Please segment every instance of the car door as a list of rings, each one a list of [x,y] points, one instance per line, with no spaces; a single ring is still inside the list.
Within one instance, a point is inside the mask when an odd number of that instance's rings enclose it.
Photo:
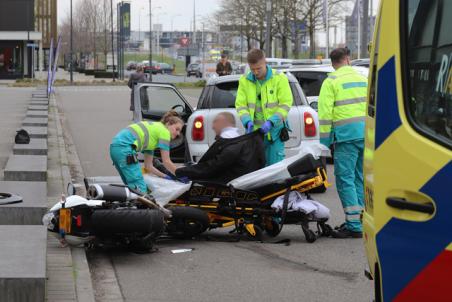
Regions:
[[[135,86],[134,96],[135,96],[134,102],[135,106],[134,115],[134,121],[137,122],[142,120],[159,121],[167,111],[173,110],[177,112],[186,123],[188,119],[193,112],[193,108],[176,87],[170,84],[145,83],[141,83]],[[186,145],[186,139],[185,135],[186,129],[186,125],[185,125],[180,136],[177,138],[171,141],[171,150],[170,152],[173,162],[184,162]],[[154,154],[159,158],[159,153],[158,151]]]
[[[381,17],[375,41],[369,97],[364,162],[366,207],[364,215],[364,236],[371,267],[375,262],[376,301],[451,301],[450,289],[452,266],[452,86],[451,62],[452,58],[452,1],[432,0],[384,0],[381,5]],[[371,256],[374,243],[377,253],[376,257]]]

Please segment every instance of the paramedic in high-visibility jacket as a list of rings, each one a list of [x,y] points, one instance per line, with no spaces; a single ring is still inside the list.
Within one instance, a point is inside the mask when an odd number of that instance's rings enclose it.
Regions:
[[[363,160],[367,86],[368,80],[353,69],[350,65],[347,49],[339,48],[331,52],[330,57],[335,71],[329,74],[322,84],[318,101],[318,111],[320,123],[320,142],[328,147],[334,146],[334,166],[337,190],[345,213],[345,222],[333,232],[333,237],[340,238],[362,238],[362,227],[360,216],[364,206],[363,173]]]
[[[273,70],[266,64],[265,53],[259,49],[252,49],[248,52],[247,59],[251,71],[240,78],[237,96],[235,102],[235,106],[242,123],[248,133],[258,129],[264,134],[264,141],[266,160],[266,165],[268,166],[283,160],[285,156],[284,142],[281,138],[281,131],[288,126],[287,120],[288,114],[293,102],[292,92],[286,75],[277,71]]]

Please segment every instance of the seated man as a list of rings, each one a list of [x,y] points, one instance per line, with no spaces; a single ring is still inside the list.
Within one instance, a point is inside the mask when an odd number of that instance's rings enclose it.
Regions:
[[[216,141],[203,156],[196,165],[189,166],[176,169],[176,177],[187,177],[192,180],[203,180],[221,183],[225,184],[234,179],[243,175],[265,167],[265,157],[263,139],[262,135],[258,131],[246,135],[240,136],[239,130],[236,126],[234,115],[228,112],[222,112],[215,117],[212,128],[217,136]]]

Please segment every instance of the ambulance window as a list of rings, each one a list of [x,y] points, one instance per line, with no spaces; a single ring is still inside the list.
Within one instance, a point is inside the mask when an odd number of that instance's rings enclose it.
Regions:
[[[380,30],[381,26],[380,19],[379,17],[377,32],[375,42],[372,46],[374,49],[374,55],[372,63],[372,68],[371,66],[372,73],[370,76],[371,81],[370,86],[370,93],[368,107],[368,116],[371,117],[375,117],[375,110],[376,90],[377,76],[378,56],[380,40]]]
[[[405,16],[406,40],[404,44],[406,73],[405,78],[408,82],[406,88],[405,100],[409,120],[413,127],[423,135],[442,144],[447,147],[452,148],[452,36],[450,32],[452,25],[452,1],[436,0],[406,0]]]

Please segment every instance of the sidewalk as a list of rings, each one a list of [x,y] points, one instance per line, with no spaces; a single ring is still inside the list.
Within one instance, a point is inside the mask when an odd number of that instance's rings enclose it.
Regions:
[[[94,302],[94,294],[88,264],[86,258],[84,247],[74,248],[67,247],[62,248],[56,238],[50,235],[48,239],[47,268],[48,279],[47,288],[47,302],[65,301]],[[56,104],[55,98],[52,96],[50,100],[49,109],[49,119],[48,142],[49,146],[48,167],[48,206],[50,207],[60,200],[62,193],[66,192],[67,183],[71,181],[64,138],[61,123]]]

